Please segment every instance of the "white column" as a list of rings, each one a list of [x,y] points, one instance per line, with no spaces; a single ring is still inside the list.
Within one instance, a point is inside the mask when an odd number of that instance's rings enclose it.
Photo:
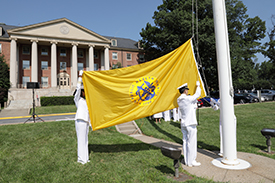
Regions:
[[[16,61],[17,55],[16,57],[17,49],[17,45],[16,40],[18,39],[14,38],[11,38],[10,51],[10,76],[11,88],[15,88],[17,87],[16,84],[17,86],[16,68],[18,68],[17,64],[16,66]]]
[[[31,81],[34,82],[38,82],[38,55],[37,42],[39,41],[35,40],[31,40],[32,44],[31,57]]]
[[[231,165],[235,165],[240,163],[237,159],[236,140],[236,127],[234,123],[234,107],[233,102],[234,93],[232,83],[231,66],[228,36],[227,23],[226,19],[225,0],[212,0],[213,4],[213,11],[215,32],[216,44],[217,59],[218,65],[220,97],[221,100],[220,105],[220,119],[222,123],[223,150],[223,159],[221,160],[224,164]]]
[[[77,66],[77,45],[79,44],[75,43],[72,43],[72,71],[71,75],[72,87],[76,87],[78,77]]]
[[[56,49],[57,42],[53,42],[55,41],[51,42],[52,46],[51,44],[51,87],[57,87],[57,47]]]
[[[104,64],[105,70],[109,70],[109,63],[110,65],[109,60],[109,46],[105,46],[104,53]]]
[[[104,63],[104,51],[100,51],[101,65],[100,70],[105,70]]]
[[[89,71],[94,71],[94,49],[95,45],[89,45]]]

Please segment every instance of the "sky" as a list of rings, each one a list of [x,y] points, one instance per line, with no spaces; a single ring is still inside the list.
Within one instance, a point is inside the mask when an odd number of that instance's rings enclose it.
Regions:
[[[0,22],[8,25],[25,26],[62,18],[66,18],[86,28],[103,36],[111,36],[127,38],[137,41],[141,39],[140,34],[142,28],[145,28],[148,22],[154,25],[152,17],[158,6],[162,4],[162,0],[73,0],[75,1],[69,0],[64,1],[60,0],[49,0],[45,1],[33,0],[8,0],[10,1],[0,0],[1,10]],[[275,0],[242,0],[247,7],[249,17],[254,18],[252,17],[259,16],[264,21],[266,21],[267,30],[272,27],[271,19],[271,15],[275,13],[274,9],[275,5]],[[258,62],[262,62],[265,58],[261,55],[258,55]],[[264,42],[270,41],[266,37],[263,41]]]

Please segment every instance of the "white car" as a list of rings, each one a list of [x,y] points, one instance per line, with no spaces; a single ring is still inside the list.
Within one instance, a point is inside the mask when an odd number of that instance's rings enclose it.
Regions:
[[[259,100],[259,98],[256,93],[247,93],[253,96],[258,98]],[[261,96],[261,100],[262,102],[267,100],[265,97]]]
[[[273,90],[268,89],[265,89],[261,90],[261,96],[266,98],[267,100],[271,100],[275,101],[275,91]]]

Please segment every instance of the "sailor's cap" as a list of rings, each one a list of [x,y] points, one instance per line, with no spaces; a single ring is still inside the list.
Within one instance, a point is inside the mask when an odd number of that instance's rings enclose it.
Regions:
[[[181,88],[189,90],[188,85],[187,83],[186,83],[182,85],[177,88],[177,89],[181,89]]]

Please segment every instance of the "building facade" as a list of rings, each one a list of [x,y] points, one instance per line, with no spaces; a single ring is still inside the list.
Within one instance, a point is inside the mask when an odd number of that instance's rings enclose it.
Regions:
[[[10,77],[11,87],[10,92],[12,100],[16,98],[21,98],[15,93],[26,89],[27,82],[39,82],[41,89],[55,90],[54,95],[63,95],[57,92],[68,90],[68,94],[75,89],[77,83],[78,73],[79,70],[91,71],[102,70],[107,70],[111,69],[113,65],[120,63],[124,67],[135,65],[144,62],[142,50],[139,47],[138,42],[129,39],[104,36],[98,34],[65,18],[54,20],[22,27],[0,24],[0,51],[4,56],[10,68]],[[41,95],[49,95],[44,93],[40,91]]]

